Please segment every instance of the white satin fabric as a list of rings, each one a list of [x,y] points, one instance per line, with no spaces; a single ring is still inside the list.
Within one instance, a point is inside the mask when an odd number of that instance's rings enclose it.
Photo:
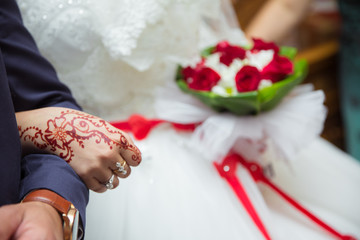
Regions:
[[[293,97],[273,111],[257,117],[248,117],[233,121],[231,116],[223,118],[185,95],[172,100],[170,91],[159,95],[158,87],[167,88],[167,83],[174,81],[176,63],[193,63],[198,57],[198,50],[219,40],[228,39],[239,44],[247,43],[242,33],[237,27],[228,2],[217,0],[99,0],[18,0],[25,24],[33,35],[41,51],[55,67],[61,80],[69,86],[84,110],[109,120],[124,120],[134,113],[139,113],[147,117],[162,117],[185,122],[208,119],[208,123],[193,133],[179,133],[166,124],[157,127],[145,140],[136,142],[143,154],[143,162],[138,168],[134,168],[130,177],[121,181],[117,189],[101,194],[92,193],[87,212],[86,239],[120,239],[124,240],[149,239],[255,239],[264,239],[227,184],[218,174],[209,159],[222,155],[232,146],[226,142],[236,143],[239,136],[255,136],[262,140],[264,136],[272,136],[273,145],[277,146],[288,161],[276,161],[280,155],[267,151],[266,164],[271,163],[275,171],[273,180],[300,202],[340,231],[360,237],[360,187],[360,165],[351,158],[330,144],[316,136],[321,129],[324,110],[321,104],[323,97],[320,92],[304,92]],[[270,190],[256,184],[244,168],[238,168],[238,175],[241,180],[273,239],[334,239],[332,237],[299,214]],[[229,131],[228,135],[212,133],[205,129],[217,129],[222,133],[226,121],[234,125],[234,131]],[[210,135],[214,142],[207,138],[205,146],[195,135]],[[238,121],[249,122],[250,126],[240,130]],[[280,125],[287,131],[276,134]],[[161,99],[166,99],[161,108]],[[308,107],[314,102],[317,107]],[[182,114],[175,117],[181,109]]]

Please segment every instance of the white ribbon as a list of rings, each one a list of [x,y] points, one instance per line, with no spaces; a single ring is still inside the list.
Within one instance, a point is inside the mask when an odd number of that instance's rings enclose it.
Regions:
[[[192,135],[190,144],[211,161],[219,159],[227,154],[232,149],[248,158],[256,158],[262,151],[264,146],[268,145],[270,141],[274,145],[276,152],[286,159],[289,159],[300,149],[321,133],[327,110],[323,104],[325,97],[322,90],[313,91],[313,86],[309,84],[299,86],[289,93],[277,107],[270,111],[254,116],[237,116],[230,113],[219,113],[214,111],[205,105],[193,96],[184,93],[173,83],[158,90],[155,106],[156,111],[159,118],[172,122],[184,124],[202,122],[196,129]]]

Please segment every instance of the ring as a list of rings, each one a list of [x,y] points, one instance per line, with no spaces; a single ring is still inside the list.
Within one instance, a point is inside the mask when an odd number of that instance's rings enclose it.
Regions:
[[[117,162],[116,161],[116,166],[118,169],[116,171],[124,175],[128,174],[127,173],[127,170],[125,170],[126,161],[121,162],[123,163]]]
[[[114,187],[113,183],[115,175],[113,173],[111,177],[105,185],[107,189],[113,189]]]

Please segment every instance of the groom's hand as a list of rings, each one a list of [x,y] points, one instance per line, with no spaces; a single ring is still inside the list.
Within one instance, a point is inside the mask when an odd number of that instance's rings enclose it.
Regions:
[[[124,132],[114,127],[102,119],[82,112],[65,108],[51,107],[16,113],[20,137],[24,152],[35,152],[40,150],[47,153],[55,154],[67,161],[86,184],[88,188],[96,192],[103,192],[109,189],[117,187],[119,183],[118,177],[125,178],[130,174],[131,170],[130,166],[137,166],[141,161],[141,154],[138,148],[134,144],[131,138]],[[106,185],[112,178],[112,183]],[[113,173],[116,177],[112,177]]]
[[[8,205],[0,207],[0,240],[7,240],[11,239],[18,240],[37,240],[41,239],[52,240],[63,240],[63,234],[62,221],[59,214],[56,209],[46,203],[38,202],[30,202],[26,203]]]

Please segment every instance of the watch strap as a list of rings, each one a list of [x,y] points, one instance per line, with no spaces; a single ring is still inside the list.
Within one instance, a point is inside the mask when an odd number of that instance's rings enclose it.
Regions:
[[[36,201],[40,201],[41,202],[46,203],[52,206],[58,211],[63,214],[67,214],[68,213],[70,209],[72,204],[68,201],[56,193],[46,189],[38,189],[40,190],[35,190],[26,195],[22,202]]]

